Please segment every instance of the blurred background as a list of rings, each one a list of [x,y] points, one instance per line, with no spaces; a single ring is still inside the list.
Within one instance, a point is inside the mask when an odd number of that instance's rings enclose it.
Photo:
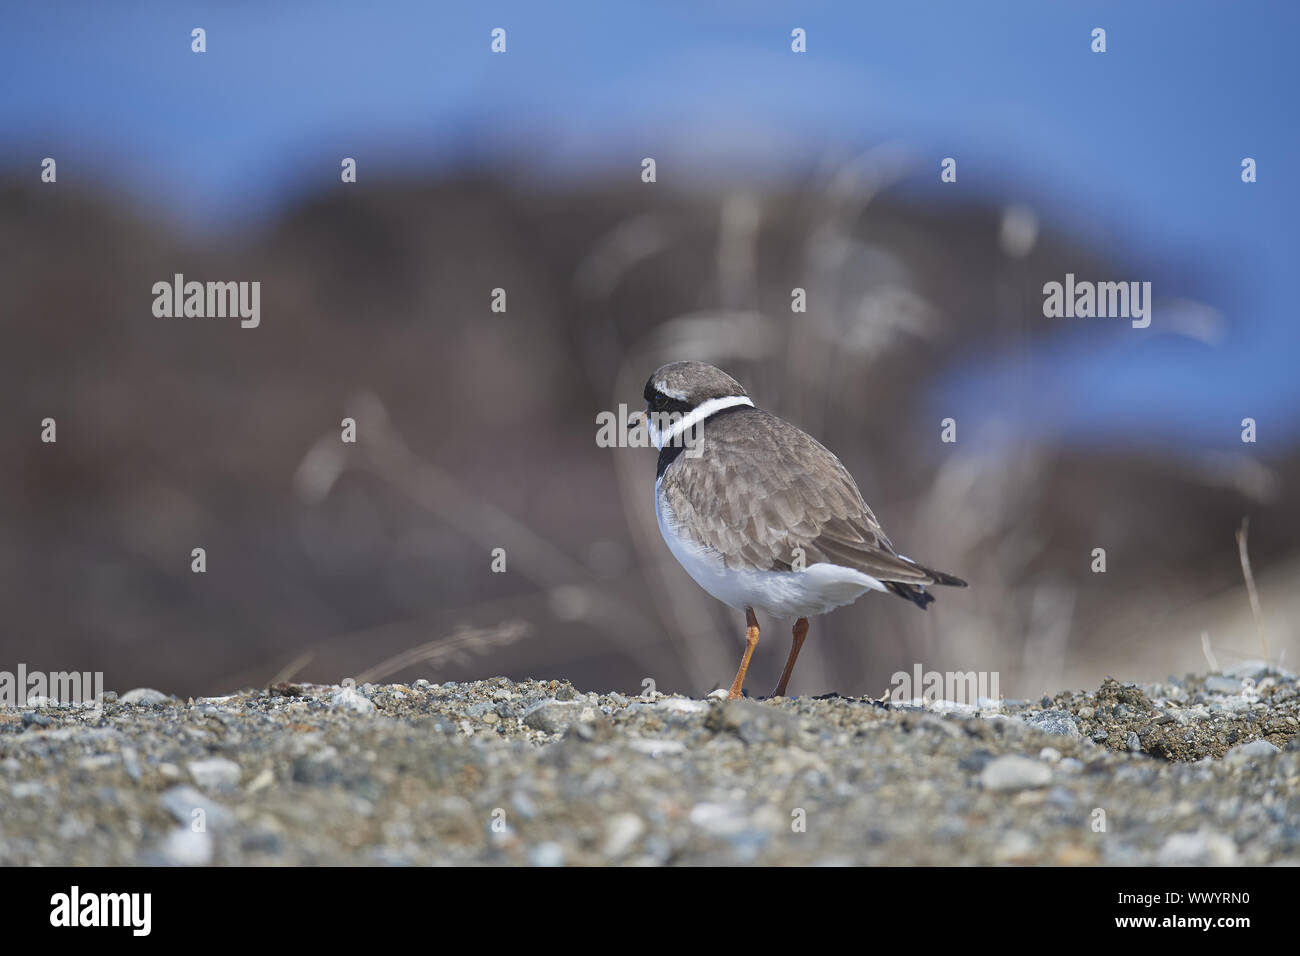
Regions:
[[[10,9],[0,39],[0,669],[103,670],[107,687],[210,695],[278,680],[568,678],[584,689],[702,693],[730,681],[742,647],[742,620],[696,587],[670,557],[653,520],[654,451],[597,447],[597,414],[638,405],[648,373],[667,360],[709,360],[741,379],[757,403],[812,432],[844,460],[899,549],[971,581],[922,612],[893,597],[873,597],[816,622],[790,692],[880,695],[895,670],[996,670],[1008,697],[1166,675],[1263,656],[1295,668],[1299,593],[1300,384],[1294,290],[1298,258],[1297,6],[1287,3],[564,3],[47,3]],[[1042,285],[1066,276],[1153,283],[1154,321],[1044,318]],[[153,316],[153,282],[261,281],[261,323]],[[771,623],[751,669],[751,691],[766,692],[785,659],[789,631]],[[1234,535],[1245,516],[1262,615],[1252,615]],[[808,312],[791,313],[792,288],[807,289]],[[1258,161],[1258,183],[1241,182],[1242,158]],[[344,416],[357,419],[357,443],[339,440]],[[57,444],[40,442],[43,418],[57,420]],[[340,182],[342,158],[356,158],[357,182]],[[940,442],[941,419],[957,420],[957,442]],[[944,157],[957,159],[957,182],[939,181]],[[206,549],[207,573],[191,573],[192,548]],[[57,159],[57,183],[40,181],[43,158]],[[1095,26],[1107,30],[1107,53],[1090,52]],[[807,30],[807,53],[791,52],[793,28]],[[192,28],[206,30],[206,53],[191,52]],[[491,572],[492,549],[506,549],[506,573]],[[495,287],[507,290],[507,312],[490,311]],[[656,159],[656,183],[642,182],[642,158]],[[1258,442],[1240,440],[1245,417],[1257,421]],[[490,52],[495,27],[506,30],[506,53]],[[1106,549],[1106,573],[1093,573],[1093,548]]]

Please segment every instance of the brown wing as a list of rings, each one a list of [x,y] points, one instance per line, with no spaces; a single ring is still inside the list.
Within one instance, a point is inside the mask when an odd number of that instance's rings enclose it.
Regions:
[[[791,571],[801,548],[804,567],[825,561],[855,568],[880,580],[923,585],[937,582],[932,572],[898,556],[846,469],[832,453],[800,429],[762,410],[745,408],[703,423],[701,455],[692,459],[690,449],[678,455],[662,476],[660,491],[680,526],[697,543],[722,555],[728,568]]]

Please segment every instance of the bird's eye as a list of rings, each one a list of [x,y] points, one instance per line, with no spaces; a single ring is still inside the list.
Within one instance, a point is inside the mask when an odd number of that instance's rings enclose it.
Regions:
[[[666,401],[665,397],[662,394],[656,393],[652,400],[652,408],[657,411],[661,411],[665,407]]]

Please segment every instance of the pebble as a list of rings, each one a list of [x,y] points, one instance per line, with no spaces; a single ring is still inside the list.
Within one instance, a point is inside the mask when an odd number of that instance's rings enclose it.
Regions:
[[[706,713],[711,710],[711,705],[704,701],[678,697],[663,697],[654,706],[659,709],[681,714],[695,714]],[[723,698],[725,699],[725,692]]]
[[[334,693],[330,700],[330,708],[348,710],[356,713],[363,714],[374,712],[376,708],[374,703],[352,686],[342,686]]]
[[[213,857],[213,842],[210,832],[197,832],[185,825],[172,830],[165,839],[160,848],[160,853],[167,864],[177,866],[203,866],[209,864]]]
[[[632,813],[621,813],[612,817],[606,822],[603,854],[607,859],[616,860],[627,853],[645,831],[645,825],[640,817]]]
[[[110,766],[115,766],[119,764],[119,759],[116,755],[110,754],[96,754],[81,759],[79,765],[82,769],[94,772]]]
[[[734,734],[747,744],[753,745],[771,742],[785,746],[804,743],[803,723],[798,716],[770,704],[762,704],[748,700],[741,699],[730,701],[713,709],[706,719],[705,726],[716,732]]]
[[[986,750],[980,749],[967,754],[959,759],[957,763],[958,769],[970,773],[980,773],[993,759],[992,753]]]
[[[566,855],[564,847],[559,843],[548,841],[537,845],[528,851],[528,857],[531,865],[537,867],[559,867],[564,865]]]
[[[538,808],[535,802],[527,792],[523,791],[516,791],[511,798],[512,805],[516,813],[525,820],[530,820],[535,818],[538,814]]]
[[[1238,851],[1233,841],[1225,835],[1203,827],[1194,833],[1180,833],[1169,836],[1157,854],[1158,864],[1166,866],[1232,866],[1238,864]]]
[[[239,764],[226,758],[215,757],[204,760],[192,761],[186,765],[196,785],[200,788],[209,789],[230,789],[238,785],[241,775],[241,770]]]
[[[986,790],[999,791],[1017,790],[1047,786],[1051,782],[1052,776],[1051,768],[1040,762],[1020,755],[1005,755],[991,760],[980,773],[979,778],[981,784]]]
[[[181,785],[167,789],[160,797],[160,804],[172,817],[188,828],[198,819],[203,819],[206,827],[226,822],[230,814],[225,808],[209,799],[204,794],[189,786]],[[202,816],[196,816],[195,810],[203,810]]]
[[[1254,681],[1257,685],[1263,680],[1271,675],[1275,675],[1294,679],[1294,675],[1288,675],[1274,668],[1269,664],[1261,660],[1251,660],[1225,670],[1225,676],[1242,680],[1249,679]]]
[[[147,706],[159,706],[171,702],[171,698],[160,691],[149,688],[135,688],[122,695],[119,702],[126,705]]]
[[[730,836],[744,832],[749,826],[748,816],[743,807],[737,804],[727,804],[711,802],[702,802],[691,808],[689,818],[691,824],[710,834],[718,836]]]
[[[595,711],[586,702],[562,702],[555,700],[544,700],[525,712],[523,722],[527,727],[547,733],[554,734],[563,733],[573,723],[584,720],[591,720],[595,718]]]
[[[1229,764],[1238,765],[1254,762],[1261,759],[1267,760],[1280,752],[1280,748],[1268,741],[1261,739],[1236,745],[1225,754],[1224,761]]]
[[[998,863],[1019,862],[1028,862],[1034,853],[1036,846],[1034,838],[1029,834],[1020,830],[1010,830],[1002,837],[994,851],[994,861]]]
[[[122,747],[120,752],[123,769],[132,781],[138,783],[142,777],[142,772],[139,762],[137,752],[134,747]]]
[[[669,738],[661,739],[637,737],[628,740],[628,747],[637,752],[653,757],[681,754],[686,751],[686,744],[682,741]]]
[[[1064,787],[1058,786],[1052,788],[1047,795],[1047,801],[1054,805],[1065,807],[1070,807],[1075,805],[1077,800],[1072,791]]]
[[[1203,688],[1208,692],[1227,695],[1238,695],[1242,693],[1243,687],[1241,680],[1215,675],[1205,677]]]
[[[1065,711],[1049,710],[1032,714],[1024,718],[1028,725],[1047,734],[1069,737],[1080,737],[1080,731],[1077,723],[1072,715]]]

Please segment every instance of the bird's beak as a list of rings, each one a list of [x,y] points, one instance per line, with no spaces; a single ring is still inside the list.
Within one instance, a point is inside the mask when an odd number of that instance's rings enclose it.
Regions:
[[[628,425],[632,427],[636,427],[641,424],[647,422],[647,417],[645,411],[636,411],[629,416]]]

